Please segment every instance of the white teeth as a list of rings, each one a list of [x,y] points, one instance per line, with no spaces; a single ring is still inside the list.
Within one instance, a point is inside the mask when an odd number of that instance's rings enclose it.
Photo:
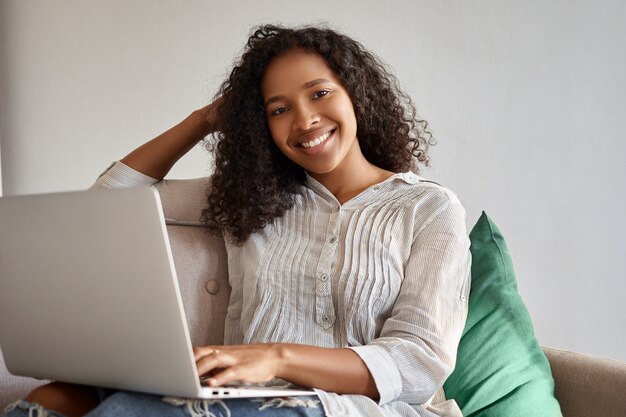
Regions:
[[[328,132],[323,135],[311,141],[301,143],[301,147],[302,146],[306,148],[309,148],[320,145],[322,143],[327,140],[330,136],[332,132]]]

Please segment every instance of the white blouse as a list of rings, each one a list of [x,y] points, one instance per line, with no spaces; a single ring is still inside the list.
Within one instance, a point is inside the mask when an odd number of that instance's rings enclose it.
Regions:
[[[225,322],[225,344],[280,342],[352,349],[361,357],[372,375],[380,395],[379,403],[360,395],[340,395],[317,390],[328,416],[461,416],[454,401],[443,402],[442,384],[454,368],[457,349],[467,314],[471,257],[465,223],[465,212],[457,197],[447,189],[409,172],[396,174],[341,205],[325,187],[310,176],[294,207],[239,246],[226,239],[231,294]],[[117,162],[104,172],[92,187],[128,187],[153,184],[160,193],[165,216],[169,223],[198,225],[210,182],[209,178],[190,180],[156,180]]]

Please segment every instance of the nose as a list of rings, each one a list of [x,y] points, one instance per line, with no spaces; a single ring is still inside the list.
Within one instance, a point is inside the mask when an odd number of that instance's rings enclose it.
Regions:
[[[320,117],[318,113],[313,110],[310,106],[306,105],[301,105],[294,108],[293,130],[303,130],[305,131],[310,129],[320,122]]]

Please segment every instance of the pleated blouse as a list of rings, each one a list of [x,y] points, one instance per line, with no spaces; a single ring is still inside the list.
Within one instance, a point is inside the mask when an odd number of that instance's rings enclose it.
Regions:
[[[320,183],[309,176],[293,208],[253,235],[241,247],[226,238],[231,294],[225,322],[225,344],[280,342],[351,349],[361,357],[372,375],[381,396],[378,402],[362,395],[342,395],[316,390],[328,416],[461,416],[454,401],[445,401],[442,385],[454,368],[457,349],[467,314],[471,259],[464,209],[453,192],[410,172],[396,174],[342,204]],[[103,173],[92,187],[129,187],[152,184],[159,191],[165,216],[170,224],[198,224],[210,183],[210,178],[157,181],[117,161]]]

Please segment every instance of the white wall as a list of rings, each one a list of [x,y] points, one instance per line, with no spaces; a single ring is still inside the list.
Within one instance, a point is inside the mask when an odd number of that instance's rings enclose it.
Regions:
[[[456,191],[466,206],[470,227],[484,208],[501,227],[514,257],[520,290],[531,312],[540,343],[626,360],[626,244],[626,204],[622,158],[626,153],[623,123],[626,110],[626,2],[618,0],[486,1],[333,1],[299,2],[271,0],[260,2],[174,1],[61,1],[7,0],[0,2],[0,132],[5,195],[86,188],[107,165],[207,102],[243,45],[251,25],[262,22],[297,23],[327,21],[362,41],[391,65],[440,142],[432,151],[433,167],[423,173]],[[199,148],[181,161],[172,174],[177,177],[206,175],[210,159]]]
[[[0,149],[0,197],[2,197],[3,193],[3,189],[2,187],[3,183],[2,178],[2,174],[1,153],[1,146]],[[0,143],[2,142],[0,139]]]

